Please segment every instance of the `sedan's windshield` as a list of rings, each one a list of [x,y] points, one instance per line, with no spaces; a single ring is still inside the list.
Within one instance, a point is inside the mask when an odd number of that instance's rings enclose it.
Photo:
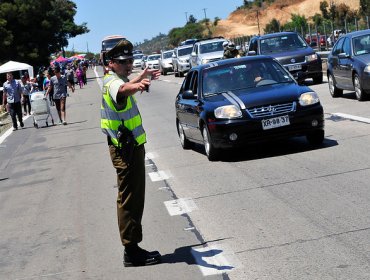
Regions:
[[[366,35],[355,37],[352,39],[353,43],[353,48],[355,56],[356,55],[361,55],[370,53],[370,34],[366,34]]]
[[[281,65],[274,61],[270,60],[266,61],[244,61],[243,63],[223,66],[206,69],[203,72],[203,96],[208,96],[224,92],[257,87],[262,86],[267,86],[282,83],[294,83],[294,81],[286,70]]]
[[[178,49],[178,56],[181,56],[190,55],[192,51],[193,47],[189,47],[189,48]]]
[[[163,54],[163,58],[166,59],[168,58],[172,58],[173,52],[174,51],[169,51],[171,52],[164,52]]]
[[[302,49],[307,48],[307,44],[306,43],[301,37],[296,34],[286,34],[288,35],[279,36],[268,38],[262,39],[260,42],[260,46],[261,54],[265,54],[278,53],[286,51],[288,51],[296,49]]]
[[[216,42],[212,42],[200,45],[200,53],[208,53],[220,51],[223,51],[223,41],[218,41]]]
[[[158,60],[160,57],[160,55],[156,55],[152,56],[148,56],[147,60],[150,61],[154,60]]]

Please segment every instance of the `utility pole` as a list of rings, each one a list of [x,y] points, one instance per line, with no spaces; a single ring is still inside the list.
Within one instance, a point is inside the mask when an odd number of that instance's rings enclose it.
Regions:
[[[206,12],[206,8],[203,8],[205,19],[206,20],[207,19]]]
[[[88,42],[86,42],[87,46],[87,53],[89,53]]]
[[[188,12],[185,12],[186,18],[186,23],[188,23],[188,15],[187,17]]]
[[[257,18],[258,30],[258,34],[260,37],[260,31],[259,16],[259,11],[257,8],[256,15],[257,13]]]

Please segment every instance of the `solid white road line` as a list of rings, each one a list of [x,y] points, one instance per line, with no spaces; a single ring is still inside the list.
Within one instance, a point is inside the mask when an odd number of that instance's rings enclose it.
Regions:
[[[361,122],[365,123],[369,123],[370,125],[370,120],[369,118],[365,118],[352,115],[343,113],[334,113],[330,115],[336,116],[347,119]]]
[[[175,200],[165,201],[164,203],[170,215],[171,216],[180,215],[191,212],[198,209],[198,208],[195,203],[191,198],[181,198]]]

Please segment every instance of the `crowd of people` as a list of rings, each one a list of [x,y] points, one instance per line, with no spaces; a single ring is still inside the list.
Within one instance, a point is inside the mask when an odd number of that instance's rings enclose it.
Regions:
[[[19,80],[15,80],[12,72],[6,73],[6,80],[3,85],[3,90],[2,103],[0,108],[0,112],[7,111],[11,117],[14,131],[18,130],[18,124],[22,127],[24,126],[23,117],[32,114],[31,98],[32,92],[45,91],[45,98],[49,100],[50,106],[55,106],[59,117],[59,124],[67,125],[66,116],[66,98],[70,95],[68,91],[75,93],[75,84],[77,83],[81,90],[87,83],[86,72],[90,66],[88,62],[84,61],[76,61],[66,64],[53,64],[48,67],[40,67],[36,77],[31,78],[28,72],[23,72]]]

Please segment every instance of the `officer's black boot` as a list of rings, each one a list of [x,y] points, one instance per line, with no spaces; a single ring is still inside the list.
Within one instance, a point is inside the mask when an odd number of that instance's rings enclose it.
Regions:
[[[125,246],[123,261],[125,267],[136,266],[140,266],[151,265],[155,264],[160,263],[161,260],[161,256],[159,252],[155,251],[149,252],[141,248],[136,244]]]

